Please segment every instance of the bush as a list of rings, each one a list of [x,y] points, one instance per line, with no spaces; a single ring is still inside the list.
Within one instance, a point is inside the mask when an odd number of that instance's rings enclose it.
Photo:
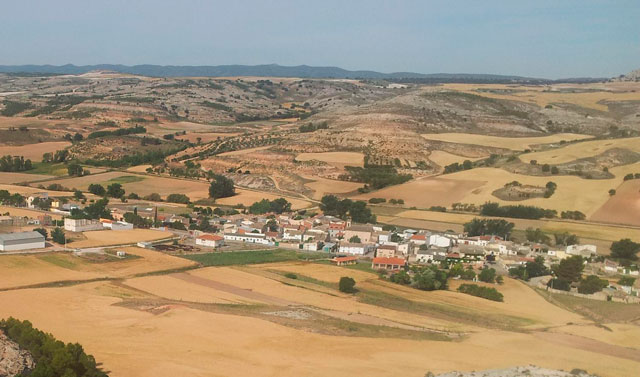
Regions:
[[[578,292],[584,294],[592,294],[601,291],[608,286],[608,281],[601,279],[595,275],[589,275],[580,281],[578,288]]]
[[[385,203],[386,201],[386,199],[382,198],[370,198],[368,201],[369,203],[374,204]]]
[[[51,232],[51,237],[53,241],[59,244],[64,244],[66,239],[65,236],[64,232],[61,227],[57,227],[52,231]]]
[[[486,299],[499,302],[503,302],[503,295],[494,288],[479,286],[475,284],[463,284],[458,287],[459,292]]]
[[[339,281],[339,289],[341,292],[348,293],[354,293],[356,292],[355,285],[356,283],[354,279],[350,277],[341,277]]]
[[[547,284],[547,286],[553,289],[556,289],[566,291],[570,291],[571,285],[570,287],[570,282],[567,281],[563,279],[557,278],[553,279],[551,279]]]
[[[190,200],[188,196],[183,194],[175,194],[175,193],[167,196],[167,202],[175,203],[179,203],[186,204],[190,203]]]
[[[390,276],[390,281],[399,284],[405,285],[409,285],[411,282],[411,278],[407,272],[405,271],[400,271],[396,273],[395,273]]]
[[[490,269],[483,269],[478,276],[478,279],[483,282],[492,283],[496,282],[495,281],[496,274],[496,270],[492,268],[488,268]]]
[[[88,191],[93,194],[99,196],[103,196],[106,194],[106,190],[105,189],[102,185],[98,184],[90,184],[88,187]]]
[[[297,275],[293,273],[286,273],[284,276],[290,279],[297,279]]]

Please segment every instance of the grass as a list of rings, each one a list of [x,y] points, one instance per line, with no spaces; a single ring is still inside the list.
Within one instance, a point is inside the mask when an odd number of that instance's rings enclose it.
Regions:
[[[139,176],[128,175],[126,176],[122,176],[113,178],[107,181],[109,183],[117,183],[122,184],[133,183],[142,181],[146,178],[145,177]]]
[[[278,249],[274,250],[268,250],[246,251],[198,254],[188,255],[182,257],[199,263],[204,266],[221,266],[242,265],[253,264],[270,263],[295,260],[310,260],[324,258],[328,256],[324,253],[300,253],[294,250],[285,250]]]
[[[58,254],[50,254],[46,255],[43,255],[39,257],[39,259],[63,268],[70,269],[75,269],[76,265],[76,263]]]
[[[617,302],[612,302],[589,299],[568,295],[552,293],[538,289],[536,290],[541,296],[551,303],[562,308],[586,317],[596,322],[625,322],[634,321],[640,318],[640,305],[636,304],[628,304]]]
[[[24,172],[26,173],[33,174],[49,175],[56,176],[64,176],[68,174],[67,166],[63,163],[53,163],[33,162],[33,169]]]
[[[530,320],[525,318],[507,315],[483,313],[475,311],[471,308],[464,308],[451,305],[436,303],[417,302],[387,293],[379,291],[374,291],[366,289],[360,289],[356,296],[360,302],[372,305],[383,307],[389,309],[422,315],[425,315],[450,321],[456,321],[472,325],[484,327],[515,331],[522,327],[534,323]]]

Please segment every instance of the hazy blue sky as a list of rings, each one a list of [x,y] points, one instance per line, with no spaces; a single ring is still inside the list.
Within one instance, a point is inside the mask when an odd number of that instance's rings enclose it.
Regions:
[[[348,69],[367,69],[388,72],[396,71],[511,74],[550,78],[586,76],[612,76],[640,68],[640,0],[535,0],[349,1],[283,1],[109,0],[32,0],[10,1],[0,2],[0,64],[96,64],[100,63],[184,65],[259,64],[338,66]]]

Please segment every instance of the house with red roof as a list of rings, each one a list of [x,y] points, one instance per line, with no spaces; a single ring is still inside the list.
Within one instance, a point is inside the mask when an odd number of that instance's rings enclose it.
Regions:
[[[209,247],[217,248],[224,245],[224,238],[220,236],[211,234],[205,234],[207,233],[199,235],[196,239],[196,244],[199,245]]]
[[[357,263],[357,257],[349,256],[345,257],[335,257],[330,261],[334,264],[338,266],[341,266],[355,264]]]

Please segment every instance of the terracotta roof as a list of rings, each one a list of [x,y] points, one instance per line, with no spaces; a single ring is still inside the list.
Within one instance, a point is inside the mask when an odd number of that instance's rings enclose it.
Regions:
[[[377,258],[373,258],[373,264],[377,264],[398,265],[405,265],[406,261],[402,258],[398,258],[390,257],[391,258],[383,257],[375,257]]]
[[[411,237],[412,240],[426,240],[426,236],[424,235],[420,235],[416,234]]]
[[[223,237],[216,235],[206,234],[204,234],[199,236],[196,238],[200,239],[212,241],[219,241],[224,239]]]
[[[355,257],[335,257],[331,260],[334,262],[342,262],[355,261],[359,258]]]

